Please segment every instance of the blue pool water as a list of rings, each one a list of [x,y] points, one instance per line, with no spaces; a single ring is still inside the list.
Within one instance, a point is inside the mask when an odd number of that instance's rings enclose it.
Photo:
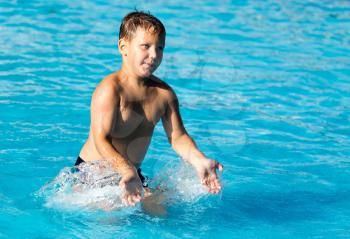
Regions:
[[[2,0],[0,7],[0,238],[272,238],[350,238],[350,1],[280,1],[276,0],[260,1],[161,1],[72,1],[64,0],[8,1]],[[210,196],[203,194],[191,172],[171,150],[161,126],[157,127],[142,169],[148,176],[156,178],[161,175],[177,194],[166,202],[167,215],[163,216],[150,215],[139,207],[108,212],[101,210],[78,210],[63,205],[73,203],[75,198],[65,198],[54,205],[47,202],[55,198],[40,190],[63,170],[73,164],[88,133],[90,96],[98,82],[106,75],[118,69],[121,62],[116,46],[119,23],[123,16],[136,7],[141,10],[148,10],[163,21],[168,32],[164,59],[157,75],[174,87],[179,98],[184,122],[189,132],[206,155],[223,163],[225,167],[222,177],[224,188],[219,196]]]

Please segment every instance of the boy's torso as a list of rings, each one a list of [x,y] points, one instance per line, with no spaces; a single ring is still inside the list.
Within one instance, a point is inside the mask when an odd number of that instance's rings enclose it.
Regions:
[[[155,125],[160,120],[166,109],[167,105],[167,99],[166,95],[168,86],[156,78],[154,77],[148,81],[145,92],[141,100],[135,100],[128,98],[128,89],[124,88],[120,91],[120,97],[119,104],[114,107],[116,107],[112,129],[109,136],[113,145],[117,151],[131,162],[138,168],[142,162],[149,146]],[[87,161],[94,160],[103,158],[98,152],[90,132],[89,137],[80,153],[80,157]]]

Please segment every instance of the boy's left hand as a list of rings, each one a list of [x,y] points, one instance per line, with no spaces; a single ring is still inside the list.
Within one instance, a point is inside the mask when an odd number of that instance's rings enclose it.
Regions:
[[[195,165],[196,170],[201,181],[204,186],[206,186],[209,192],[215,194],[219,193],[221,189],[221,185],[219,180],[217,174],[216,170],[222,171],[223,169],[223,165],[222,165],[218,162],[216,160],[204,159]]]

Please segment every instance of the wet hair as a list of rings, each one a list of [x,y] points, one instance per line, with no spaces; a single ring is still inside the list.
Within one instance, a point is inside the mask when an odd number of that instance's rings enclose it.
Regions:
[[[120,27],[119,35],[119,39],[122,39],[131,40],[134,35],[136,32],[138,27],[142,27],[140,28],[147,30],[152,30],[152,34],[156,34],[159,36],[164,36],[165,38],[166,33],[165,28],[161,21],[157,18],[149,13],[148,11],[148,13],[141,11],[137,11],[136,9],[136,11],[128,13],[123,19],[121,24]]]

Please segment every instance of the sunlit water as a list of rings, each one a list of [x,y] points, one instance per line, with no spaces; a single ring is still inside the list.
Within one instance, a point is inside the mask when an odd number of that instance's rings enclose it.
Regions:
[[[350,232],[350,45],[350,1],[344,1],[195,1],[152,1],[148,2],[110,1],[0,1],[0,238],[284,238],[350,238]],[[116,47],[119,24],[123,16],[136,7],[141,10],[149,10],[163,21],[167,30],[166,48],[163,62],[156,74],[172,86],[178,95],[186,128],[206,155],[223,163],[225,167],[222,177],[223,192],[216,196],[207,195],[197,179],[195,173],[176,156],[169,145],[161,125],[157,125],[151,145],[142,168],[144,174],[148,175],[154,186],[165,188],[163,203],[167,214],[153,215],[138,205],[133,208],[124,208],[120,199],[121,191],[115,183],[119,177],[106,168],[96,175],[100,164],[85,165],[79,174],[72,174],[72,166],[88,133],[90,96],[96,85],[103,77],[119,68],[121,60]]]
[[[35,195],[43,200],[46,207],[61,209],[86,211],[97,210],[109,211],[116,210],[122,210],[127,206],[123,200],[124,191],[119,187],[120,175],[114,171],[109,163],[105,161],[98,160],[90,162],[83,163],[76,167],[66,167],[60,171],[57,177],[43,186]],[[163,169],[152,179],[146,178],[148,188],[152,190],[153,199],[157,195],[162,195],[162,201],[156,200],[157,204],[164,206],[168,204],[188,202],[194,202],[207,195],[205,188],[201,185],[192,168],[188,165],[183,164],[178,167],[170,167],[171,170]],[[149,198],[143,190],[142,196]],[[177,176],[172,176],[175,171]]]

